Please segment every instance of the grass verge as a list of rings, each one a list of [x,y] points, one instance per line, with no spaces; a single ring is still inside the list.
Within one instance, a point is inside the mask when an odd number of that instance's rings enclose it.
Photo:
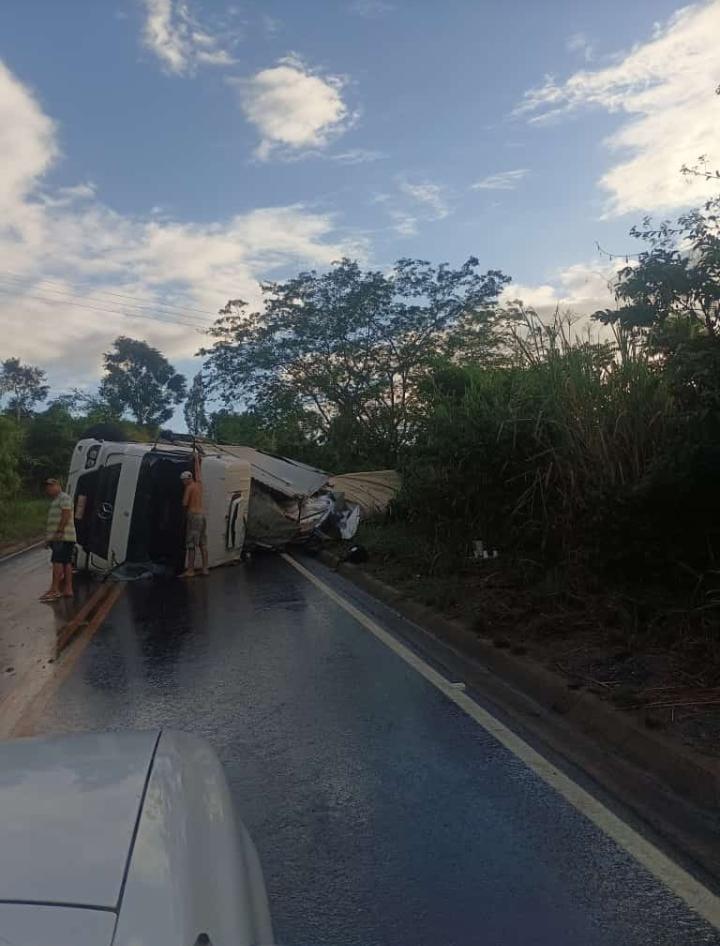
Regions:
[[[34,539],[44,531],[47,515],[48,501],[40,498],[19,498],[0,503],[0,547],[24,541]]]

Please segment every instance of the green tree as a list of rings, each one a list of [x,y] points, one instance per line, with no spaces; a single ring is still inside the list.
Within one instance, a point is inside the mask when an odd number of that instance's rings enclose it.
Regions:
[[[104,355],[105,374],[98,389],[100,397],[118,418],[129,412],[139,425],[154,428],[165,422],[172,416],[174,406],[182,403],[186,394],[186,382],[184,377],[176,371],[161,352],[143,341],[121,336],[113,342],[113,349]]]
[[[618,325],[626,332],[640,339],[650,354],[663,369],[681,407],[695,417],[713,423],[717,433],[720,429],[720,197],[708,201],[703,207],[683,215],[673,224],[666,221],[656,226],[646,217],[641,226],[632,229],[630,234],[648,244],[635,260],[619,270],[615,291],[618,308],[598,311],[593,316],[606,324]]]
[[[20,460],[21,436],[17,424],[9,417],[0,416],[0,511],[7,500],[12,498],[17,491],[19,484],[19,477],[18,473]]]
[[[6,412],[13,415],[17,422],[30,416],[36,404],[46,399],[50,387],[46,383],[46,373],[41,368],[21,363],[18,358],[10,358],[3,361],[0,367],[0,397],[8,396],[8,402],[6,406]]]
[[[720,262],[720,196],[675,220],[654,226],[648,218],[630,232],[647,244],[634,261],[620,270],[615,291],[619,308],[595,313],[601,322],[620,326],[639,339],[657,373],[661,375],[671,395],[677,419],[669,445],[627,507],[635,516],[625,536],[635,536],[637,558],[651,546],[647,523],[661,522],[663,539],[659,557],[692,565],[699,574],[716,575],[717,550],[720,546],[720,495],[716,486],[720,480]],[[719,176],[702,165],[685,171],[714,182]]]
[[[273,439],[272,432],[267,430],[263,420],[256,411],[236,412],[224,409],[213,413],[210,424],[210,434],[212,439],[220,443],[239,444],[273,452],[275,445]]]
[[[57,396],[51,403],[51,407],[61,407],[69,413],[73,418],[83,418],[87,423],[120,422],[120,416],[101,395],[98,391],[84,390],[73,388],[69,392]]]
[[[629,263],[619,271],[615,291],[618,308],[596,312],[594,316],[604,323],[616,324],[646,336],[651,346],[661,351],[680,338],[699,334],[717,338],[720,324],[720,198],[715,198],[704,206],[680,217],[674,225],[667,221],[655,226],[647,216],[642,225],[631,229],[630,234],[649,245],[637,255],[637,260]]]
[[[210,331],[214,344],[202,352],[210,385],[229,405],[241,399],[251,408],[289,402],[316,416],[320,437],[352,444],[353,462],[395,464],[399,451],[412,440],[418,408],[418,388],[438,355],[458,352],[457,335],[479,334],[481,327],[493,317],[499,292],[509,280],[498,271],[478,273],[478,260],[472,257],[458,269],[405,258],[397,262],[391,272],[363,271],[356,262],[344,258],[326,273],[307,272],[282,283],[265,284],[263,309],[252,313],[242,300],[230,300]]]
[[[223,443],[234,443],[252,446],[270,453],[286,456],[321,467],[332,468],[336,466],[319,431],[317,413],[303,409],[295,403],[276,403],[260,406],[239,413],[224,409],[214,412],[210,424],[210,434],[214,440]]]
[[[55,402],[47,410],[32,417],[25,425],[23,447],[23,479],[27,486],[36,486],[38,482],[50,476],[65,479],[75,441],[78,439],[79,426],[83,421],[73,418],[63,404]]]
[[[189,433],[195,436],[207,434],[209,422],[206,407],[205,383],[201,371],[194,376],[184,407],[184,416]]]

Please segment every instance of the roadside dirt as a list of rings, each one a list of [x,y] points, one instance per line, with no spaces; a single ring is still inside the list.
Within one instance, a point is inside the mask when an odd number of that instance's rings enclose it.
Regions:
[[[497,647],[528,656],[547,668],[563,674],[571,688],[586,689],[619,708],[635,713],[649,729],[659,731],[713,758],[720,758],[720,636],[706,615],[679,608],[676,601],[659,589],[644,589],[642,597],[601,588],[579,590],[580,580],[568,573],[540,576],[516,564],[511,568],[501,560],[469,564],[458,573],[444,576],[432,568],[419,570],[417,551],[399,554],[368,537],[369,558],[360,567],[413,599],[465,624]],[[347,550],[337,545],[331,551],[342,557]]]
[[[28,548],[32,547],[43,541],[44,536],[41,534],[18,541],[0,543],[0,560],[5,557],[13,555]]]

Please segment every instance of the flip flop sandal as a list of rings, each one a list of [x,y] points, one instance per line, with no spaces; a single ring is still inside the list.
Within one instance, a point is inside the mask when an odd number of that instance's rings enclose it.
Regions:
[[[54,593],[52,594],[46,594],[40,597],[39,600],[45,602],[57,600],[63,596],[59,593]]]

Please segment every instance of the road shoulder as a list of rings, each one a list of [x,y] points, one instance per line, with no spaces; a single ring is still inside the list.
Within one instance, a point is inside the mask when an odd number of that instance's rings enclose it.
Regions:
[[[72,668],[79,656],[102,624],[122,590],[122,585],[77,580],[75,597],[46,603],[38,600],[50,580],[46,552],[33,547],[20,550],[0,564],[0,605],[2,616],[0,623],[0,739],[33,734],[32,720]]]
[[[591,693],[568,684],[567,679],[533,662],[528,656],[508,653],[461,624],[403,596],[400,592],[350,563],[344,563],[325,551],[318,556],[323,565],[399,613],[413,630],[413,646],[453,665],[455,674],[501,709],[513,721],[569,763],[585,772],[612,796],[617,798],[672,847],[680,849],[707,877],[720,881],[720,820],[717,815],[720,798],[720,764],[643,727],[631,714],[616,710]]]

